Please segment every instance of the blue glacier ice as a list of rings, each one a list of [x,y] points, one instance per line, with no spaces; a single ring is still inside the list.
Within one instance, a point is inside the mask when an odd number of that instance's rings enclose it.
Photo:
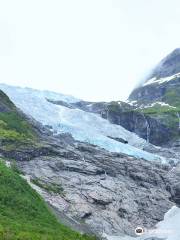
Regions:
[[[153,161],[154,160],[162,160],[162,158],[156,155],[143,151],[142,149],[146,141],[140,138],[135,134],[126,130],[123,127],[110,123],[96,114],[90,113],[77,109],[72,109],[62,106],[56,105],[46,100],[48,99],[65,101],[69,103],[78,101],[80,100],[71,96],[53,92],[37,90],[29,88],[24,88],[11,86],[4,84],[0,84],[0,88],[5,92],[16,105],[19,108],[25,113],[45,125],[51,125],[56,132],[59,133],[66,132],[71,133],[74,138],[80,141],[84,141],[89,143],[94,144],[100,147],[108,150],[112,152],[118,152],[130,155],[135,157]],[[128,144],[121,143],[109,138],[108,136],[122,138],[128,141]]]

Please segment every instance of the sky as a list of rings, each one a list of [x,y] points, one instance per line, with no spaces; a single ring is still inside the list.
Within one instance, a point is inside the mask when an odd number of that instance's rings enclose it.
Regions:
[[[125,100],[136,85],[161,59],[177,47],[180,47],[180,0],[15,0],[0,0],[0,82],[8,84],[50,90],[72,95],[85,100],[98,101]]]

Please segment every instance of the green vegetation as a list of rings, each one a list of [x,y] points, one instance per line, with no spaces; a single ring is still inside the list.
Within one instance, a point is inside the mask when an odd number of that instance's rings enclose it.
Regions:
[[[64,226],[58,222],[56,218],[51,212],[43,201],[41,197],[29,186],[25,180],[21,178],[18,174],[11,169],[7,168],[1,160],[0,162],[0,239],[3,240],[91,240],[95,239],[95,238],[79,234]]]
[[[32,127],[21,113],[19,113],[15,106],[10,100],[6,94],[4,94],[0,89],[0,142],[3,143],[26,143],[35,140],[36,136],[35,132]]]
[[[146,108],[142,109],[138,109],[137,111],[142,112],[145,114],[157,119],[173,130],[173,129],[178,130],[177,129],[179,122],[177,115],[178,111],[180,114],[180,108],[177,107],[175,108],[168,106],[163,106],[157,103],[157,104],[151,107]],[[175,135],[179,133],[176,130],[176,132]]]
[[[57,184],[53,183],[46,183],[39,179],[33,179],[32,181],[33,183],[41,188],[42,188],[47,191],[50,192],[59,194],[64,195],[64,191],[63,187]]]
[[[180,110],[180,86],[176,86],[176,87],[172,89],[168,89],[163,98],[163,102],[164,101],[168,103],[173,106],[178,107]]]
[[[31,140],[35,139],[35,133],[29,123],[21,116],[15,111],[11,111],[13,112],[0,112],[0,140],[4,142],[27,142]]]
[[[156,114],[171,113],[175,113],[175,114],[180,111],[180,109],[176,108],[173,108],[169,106],[164,106],[157,104],[151,107],[146,108],[138,110],[139,111],[140,111],[146,114]]]

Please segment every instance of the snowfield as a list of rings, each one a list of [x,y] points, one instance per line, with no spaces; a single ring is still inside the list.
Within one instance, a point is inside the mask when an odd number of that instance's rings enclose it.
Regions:
[[[158,160],[163,161],[163,158],[141,150],[146,143],[146,141],[140,138],[135,134],[128,131],[122,127],[114,124],[108,123],[110,122],[95,114],[82,111],[78,109],[70,109],[66,107],[56,105],[47,101],[47,99],[54,100],[60,100],[65,101],[69,103],[79,101],[79,99],[74,98],[74,97],[48,91],[44,91],[36,90],[28,88],[23,88],[5,85],[6,84],[0,84],[0,88],[5,92],[16,105],[18,107],[25,113],[45,125],[51,125],[53,128],[56,134],[60,133],[65,132],[71,133],[74,138],[78,140],[83,141],[94,144],[101,147],[106,149],[112,152],[118,152],[130,155],[139,158],[143,158],[147,160]],[[108,136],[115,138],[121,138],[128,141],[128,144],[124,144],[115,140],[109,138]]]
[[[167,103],[158,101],[156,102],[151,103],[153,104],[145,105],[143,104],[137,107],[139,108],[136,109],[144,109],[154,107],[160,106],[163,107],[167,107],[175,109],[177,109],[177,107],[172,106]]]

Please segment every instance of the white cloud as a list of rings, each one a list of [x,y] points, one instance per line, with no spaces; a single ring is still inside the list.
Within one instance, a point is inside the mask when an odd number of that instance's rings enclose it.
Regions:
[[[7,83],[44,89],[48,89],[71,94],[89,100],[103,100],[122,99],[126,98],[132,89],[145,72],[169,52],[180,45],[179,39],[180,39],[179,27],[180,21],[180,3],[176,0],[135,0],[85,0],[33,0],[29,1],[21,0],[7,0],[0,3],[0,81]]]

